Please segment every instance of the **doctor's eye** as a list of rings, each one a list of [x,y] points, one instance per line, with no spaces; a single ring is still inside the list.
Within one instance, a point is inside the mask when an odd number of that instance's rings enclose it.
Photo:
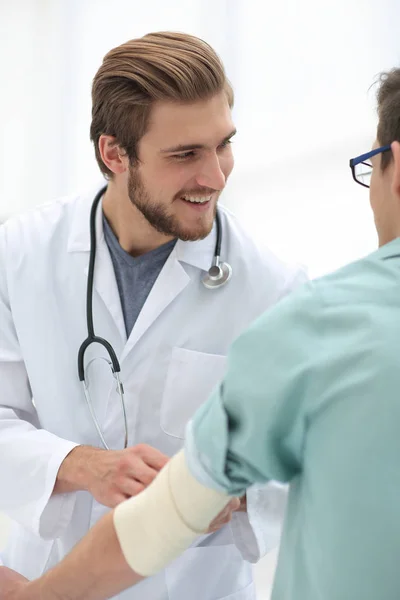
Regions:
[[[179,161],[194,157],[195,156],[195,152],[193,151],[189,151],[174,155],[173,154],[173,158]]]

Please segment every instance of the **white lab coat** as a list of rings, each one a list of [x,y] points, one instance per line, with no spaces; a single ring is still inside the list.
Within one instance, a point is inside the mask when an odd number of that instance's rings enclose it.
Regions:
[[[77,350],[87,335],[85,309],[89,248],[89,215],[93,194],[62,199],[9,220],[0,229],[0,509],[17,522],[1,561],[32,579],[58,562],[106,511],[86,491],[51,497],[60,463],[76,444],[100,445],[95,428],[90,418],[77,373]],[[223,240],[221,256],[233,266],[232,281],[218,290],[207,290],[200,281],[213,259],[216,231],[200,242],[178,241],[153,287],[128,340],[112,264],[103,235],[101,214],[98,210],[96,227],[98,244],[93,305],[95,332],[111,342],[119,358],[127,405],[130,444],[147,443],[170,456],[182,448],[185,424],[224,374],[226,352],[232,341],[254,318],[307,278],[302,270],[285,266],[270,253],[259,251],[229,211],[222,209]],[[181,600],[211,600],[215,599],[248,600],[254,598],[251,564],[277,543],[284,498],[282,488],[272,485],[248,493],[248,514],[236,514],[232,522],[217,533],[203,537],[166,570],[119,595],[118,599]],[[107,441],[113,449],[122,448],[124,435],[123,420],[116,388],[103,360],[94,362],[88,370],[93,403]],[[87,358],[103,355],[102,347],[93,348]]]

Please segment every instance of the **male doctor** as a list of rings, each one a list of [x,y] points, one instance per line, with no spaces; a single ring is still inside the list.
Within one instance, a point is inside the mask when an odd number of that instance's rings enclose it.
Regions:
[[[270,253],[260,251],[229,212],[220,207],[221,259],[232,267],[231,280],[209,289],[203,282],[213,262],[217,237],[216,210],[218,199],[234,166],[231,145],[235,129],[231,113],[233,94],[218,56],[205,42],[185,34],[156,33],[128,42],[108,53],[94,79],[91,135],[99,165],[108,182],[94,215],[96,248],[92,302],[94,333],[111,344],[119,360],[125,400],[128,439],[125,447],[125,420],[118,389],[107,363],[108,356],[100,343],[92,344],[85,353],[85,378],[90,407],[78,376],[77,355],[88,334],[86,307],[89,255],[91,244],[89,223],[93,199],[99,189],[87,195],[64,198],[9,220],[0,229],[0,508],[15,521],[9,544],[2,555],[2,563],[33,580],[58,563],[108,510],[145,489],[173,455],[183,447],[185,425],[224,375],[227,350],[233,340],[249,323],[306,279],[302,271],[286,267]],[[121,599],[178,600],[253,599],[254,593],[251,564],[277,544],[284,497],[282,486],[268,484],[229,500],[201,537],[178,559],[149,579],[117,596]]]

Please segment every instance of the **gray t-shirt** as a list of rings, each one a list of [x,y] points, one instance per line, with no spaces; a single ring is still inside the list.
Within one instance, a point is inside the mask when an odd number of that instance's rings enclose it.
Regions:
[[[105,238],[111,257],[114,269],[121,302],[127,336],[129,336],[140,312],[159,274],[175,244],[175,239],[141,256],[133,257],[121,247],[105,216],[103,214],[103,225]]]

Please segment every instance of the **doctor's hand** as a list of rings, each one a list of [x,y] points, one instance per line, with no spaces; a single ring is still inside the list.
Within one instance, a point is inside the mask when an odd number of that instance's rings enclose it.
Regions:
[[[221,512],[212,522],[207,533],[213,533],[219,530],[225,525],[231,521],[232,517],[232,513],[239,510],[241,506],[241,500],[238,498],[233,498],[225,508]]]
[[[105,450],[88,446],[79,446],[73,449],[61,465],[53,494],[64,493],[79,490],[86,490],[102,505],[113,508],[123,501],[143,491],[152,481],[169,460],[167,456],[151,446],[144,444],[140,444],[123,450]]]
[[[169,458],[151,446],[144,444],[140,444],[121,451],[101,450],[101,454],[94,455],[89,465],[90,473],[88,484],[88,490],[98,502],[108,507],[113,508],[123,501],[143,491],[153,480],[169,460]]]

